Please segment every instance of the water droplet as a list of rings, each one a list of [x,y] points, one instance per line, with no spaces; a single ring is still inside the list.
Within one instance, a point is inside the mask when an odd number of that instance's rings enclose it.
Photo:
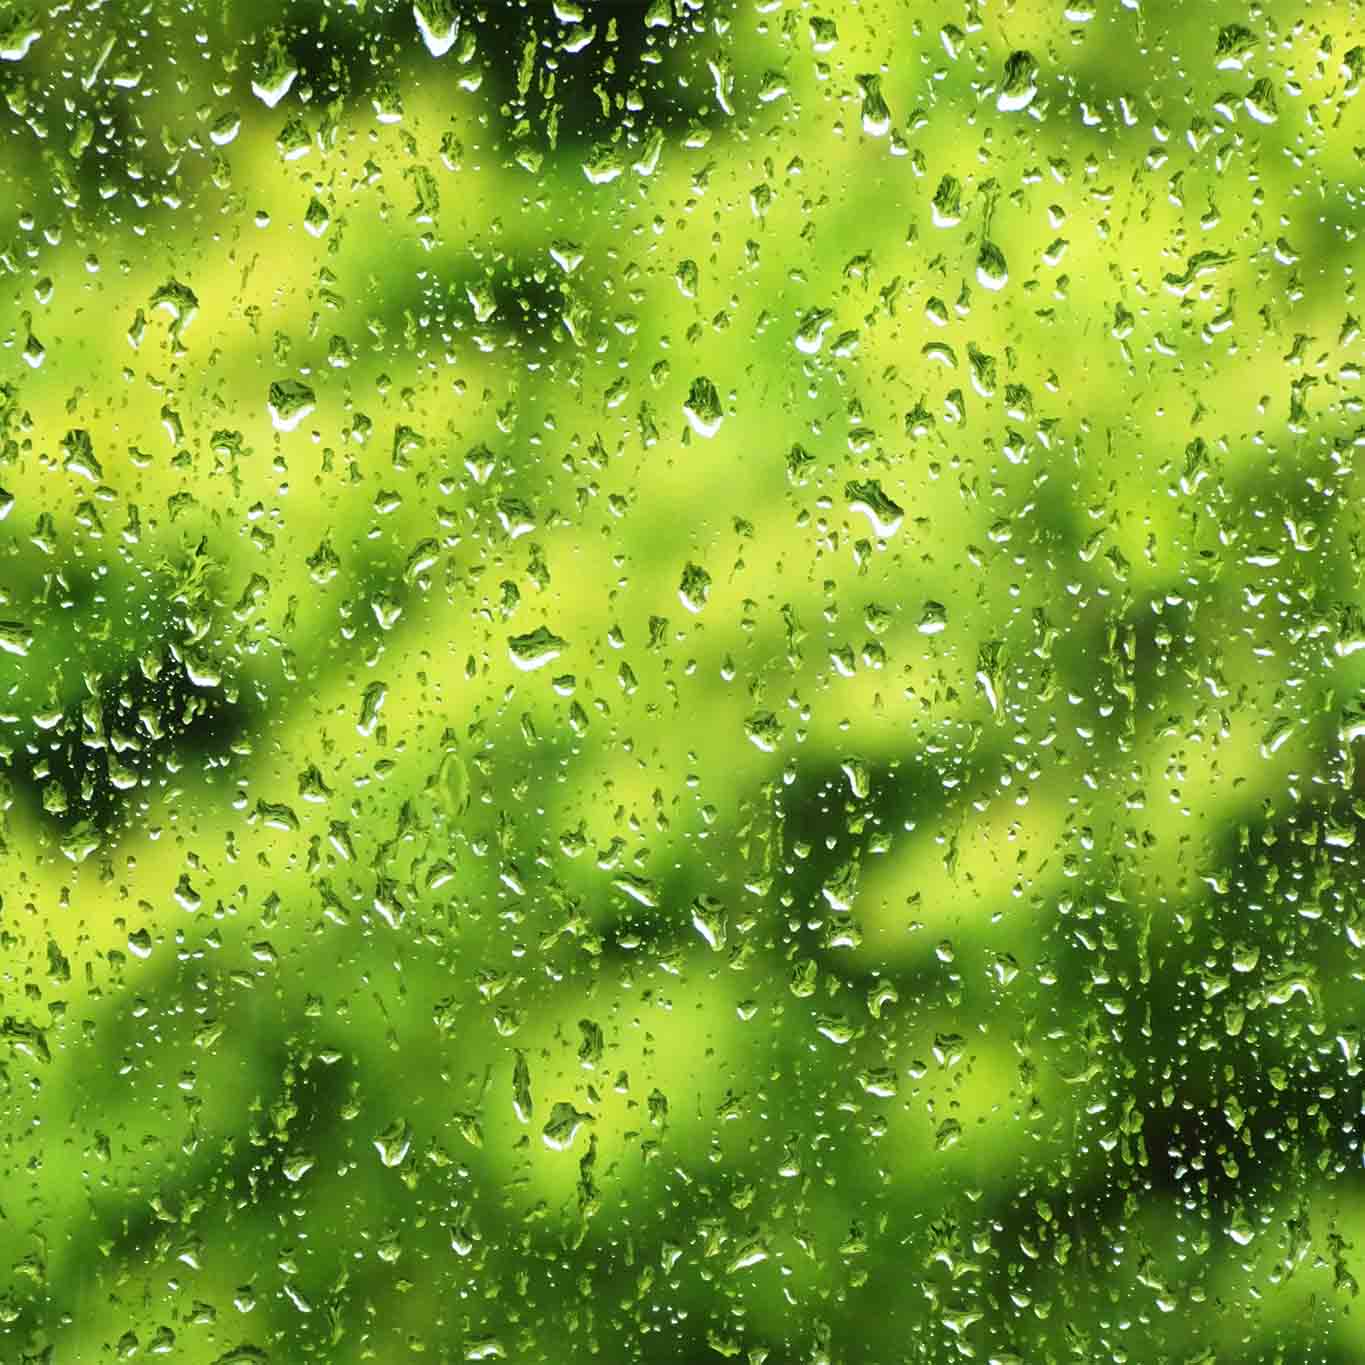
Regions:
[[[1027,108],[1037,93],[1038,64],[1028,51],[1016,50],[1007,58],[1002,86],[997,97],[997,109],[1002,112],[1016,112]]]
[[[844,912],[851,910],[857,896],[860,877],[860,868],[857,858],[852,858],[842,863],[827,876],[821,888],[822,894],[831,908],[837,911]]]
[[[297,1151],[290,1154],[282,1164],[281,1171],[291,1183],[298,1183],[315,1164],[315,1158],[307,1153]]]
[[[384,1166],[392,1168],[400,1165],[409,1153],[411,1142],[411,1131],[406,1121],[400,1119],[391,1124],[387,1129],[372,1140]]]
[[[586,177],[592,184],[599,185],[610,183],[620,177],[624,169],[624,162],[619,150],[611,144],[602,143],[594,147],[589,157],[583,164],[583,170]]]
[[[529,1124],[535,1111],[531,1093],[531,1083],[529,1067],[524,1053],[519,1051],[516,1055],[513,1074],[513,1106],[516,1117],[522,1124]]]
[[[225,146],[230,144],[237,138],[241,125],[241,116],[235,111],[224,111],[211,123],[209,131],[210,140],[217,146]]]
[[[713,951],[719,951],[725,947],[727,936],[727,918],[724,904],[714,897],[705,894],[697,896],[692,905],[692,925]]]
[[[941,633],[947,626],[947,611],[943,604],[935,601],[925,601],[918,626],[919,633],[929,635]]]
[[[189,328],[198,312],[199,300],[192,289],[172,277],[159,287],[151,296],[149,307],[169,313],[173,323],[173,332],[177,337]]]
[[[648,878],[636,874],[624,873],[612,880],[613,887],[647,908],[656,908],[659,903],[659,892],[657,884]]]
[[[944,175],[937,186],[931,205],[932,220],[935,226],[941,228],[951,228],[957,226],[962,220],[962,189],[960,181],[952,175]]]
[[[888,539],[898,531],[903,521],[904,509],[886,494],[878,480],[851,481],[845,485],[845,493],[851,510],[865,515],[879,539]]]
[[[994,242],[985,239],[979,248],[976,265],[976,277],[982,286],[993,291],[1000,291],[1008,282],[1008,268],[1003,252]]]
[[[1297,723],[1292,717],[1280,716],[1273,721],[1267,730],[1261,742],[1260,750],[1263,758],[1268,758],[1278,751],[1289,738],[1297,727]]]
[[[678,264],[675,278],[680,292],[689,299],[695,298],[699,288],[699,269],[695,261],[690,259],[685,259]]]
[[[705,376],[698,376],[691,384],[683,409],[686,418],[693,431],[702,438],[713,438],[722,424],[724,414],[718,392],[713,382]]]
[[[463,1358],[467,1361],[478,1361],[505,1358],[506,1350],[500,1339],[492,1335],[486,1334],[471,1336],[466,1339],[463,1349]]]
[[[1241,70],[1247,56],[1256,44],[1255,34],[1244,25],[1234,23],[1222,27],[1218,33],[1215,51],[1215,67],[1220,70]]]
[[[567,645],[567,641],[559,637],[542,625],[529,633],[508,637],[509,655],[514,665],[523,671],[533,671],[558,658]]]
[[[371,607],[377,622],[382,630],[387,631],[391,630],[401,616],[403,609],[402,604],[388,593],[380,592],[375,595],[371,602]]]
[[[682,572],[678,593],[681,603],[691,612],[700,613],[706,605],[709,598],[712,580],[706,570],[697,564],[688,562]]]
[[[43,36],[41,28],[34,22],[34,13],[22,7],[18,13],[0,21],[4,26],[0,31],[0,60],[19,61],[24,59],[35,42]]]
[[[316,398],[314,391],[309,385],[297,380],[285,380],[272,383],[269,390],[267,406],[275,429],[283,433],[291,432],[315,410]]]
[[[403,118],[403,107],[401,93],[398,87],[390,82],[384,81],[376,88],[371,98],[371,104],[378,122],[387,125],[399,123]]]
[[[713,79],[714,94],[717,104],[724,114],[734,115],[733,98],[735,75],[730,59],[725,55],[707,57],[707,65]]]
[[[998,641],[987,641],[981,645],[978,654],[976,680],[986,698],[992,712],[998,714],[1003,698],[1005,655],[1004,646]]]
[[[776,714],[770,711],[757,711],[745,719],[745,732],[750,741],[758,748],[764,752],[770,753],[775,751],[781,741],[782,735],[782,725]]]
[[[829,53],[838,43],[838,34],[835,22],[829,18],[816,16],[811,19],[809,27],[810,38],[813,50],[818,54]]]
[[[788,90],[786,78],[779,72],[770,70],[765,73],[759,87],[758,96],[760,103],[772,103],[786,94]]]
[[[823,344],[825,334],[831,328],[833,317],[832,309],[813,309],[804,316],[794,338],[794,343],[797,349],[805,354],[815,354],[819,352]]]
[[[305,229],[310,235],[316,238],[322,236],[327,230],[330,225],[330,215],[325,205],[316,197],[312,197],[306,208],[303,221]]]
[[[734,1273],[761,1263],[767,1260],[770,1254],[768,1248],[761,1240],[756,1239],[743,1244],[727,1264],[727,1273]]]
[[[842,1015],[832,1014],[816,1015],[815,1023],[817,1032],[838,1046],[845,1046],[857,1036],[857,1029]]]
[[[467,286],[466,293],[474,313],[475,321],[481,324],[490,320],[497,311],[497,300],[491,286],[486,283]]]
[[[551,244],[549,249],[551,257],[566,275],[573,273],[584,260],[584,251],[580,246],[566,239],[558,239]]]
[[[1348,743],[1365,737],[1365,701],[1358,700],[1344,707],[1338,733],[1342,742]]]
[[[269,1357],[264,1350],[249,1344],[243,1344],[231,1349],[213,1361],[213,1365],[270,1365]],[[238,1290],[234,1302],[240,1312],[250,1311],[256,1303],[255,1295],[248,1289]]]
[[[357,728],[357,732],[365,737],[371,736],[377,727],[380,712],[386,700],[388,692],[387,685],[380,680],[368,684],[363,694]]]
[[[653,175],[657,168],[664,145],[664,137],[661,129],[655,128],[648,135],[641,153],[632,163],[632,168],[639,176],[646,177]]]
[[[889,1067],[867,1068],[858,1075],[859,1082],[865,1092],[879,1098],[893,1098],[898,1092],[898,1081],[895,1071]]]
[[[870,774],[867,763],[862,758],[847,758],[841,764],[841,769],[849,785],[851,795],[856,799],[864,799],[870,794]]]
[[[63,854],[74,863],[82,863],[101,846],[102,838],[95,826],[90,820],[84,819],[72,826],[61,838],[60,847]]]
[[[1266,125],[1275,123],[1278,118],[1278,103],[1273,84],[1269,78],[1261,78],[1255,82],[1245,98],[1244,105],[1249,115],[1258,122]]]
[[[592,1115],[578,1111],[571,1103],[560,1101],[552,1106],[551,1113],[542,1131],[542,1139],[546,1147],[555,1151],[564,1151],[570,1148],[583,1125],[592,1120]]]
[[[288,52],[277,38],[272,43],[253,77],[252,86],[253,93],[269,108],[274,108],[288,93],[298,75],[298,69]]]
[[[864,132],[870,137],[883,137],[890,129],[892,116],[881,89],[881,77],[874,74],[864,74],[856,78],[863,95],[861,118]]]
[[[944,1152],[957,1145],[962,1135],[962,1127],[959,1120],[952,1118],[948,1118],[941,1123],[935,1133],[935,1151]]]
[[[455,43],[459,33],[459,17],[449,0],[417,0],[413,7],[414,16],[423,41],[432,57],[439,58],[445,55]]]
[[[536,522],[534,513],[530,506],[521,498],[507,496],[499,499],[497,506],[497,513],[500,524],[510,539],[515,540],[535,530]]]

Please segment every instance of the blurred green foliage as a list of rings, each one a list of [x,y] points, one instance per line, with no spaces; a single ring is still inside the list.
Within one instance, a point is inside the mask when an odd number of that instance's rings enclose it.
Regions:
[[[0,1357],[21,1362],[474,1360],[1353,1361],[1361,1357],[1360,861],[1362,681],[1358,232],[1363,134],[1359,6],[649,0],[642,4],[28,6],[0,17],[0,276],[9,310],[0,391],[0,666],[4,823],[0,870]]]

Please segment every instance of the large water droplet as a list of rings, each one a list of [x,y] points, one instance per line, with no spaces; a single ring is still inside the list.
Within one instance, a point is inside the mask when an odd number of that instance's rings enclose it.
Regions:
[[[459,17],[448,0],[417,0],[413,7],[414,16],[423,41],[429,52],[435,59],[444,56],[454,44],[459,34]]]
[[[794,338],[795,347],[804,354],[817,354],[822,347],[825,335],[832,325],[833,315],[831,309],[817,309],[810,310],[803,318]]]
[[[679,587],[679,600],[692,613],[700,613],[708,601],[712,581],[708,572],[699,565],[689,562],[683,569]]]
[[[298,75],[298,68],[284,47],[277,42],[272,44],[265,57],[258,67],[252,81],[252,91],[268,108],[274,108],[288,93]]]
[[[383,1164],[387,1167],[396,1167],[401,1164],[408,1154],[411,1143],[411,1130],[405,1120],[397,1120],[383,1132],[375,1137],[373,1142]]]
[[[1002,112],[1015,112],[1025,109],[1033,100],[1037,92],[1038,64],[1029,52],[1018,50],[1010,54],[1006,62],[1003,82],[997,97],[997,109]]]
[[[275,429],[283,433],[292,432],[315,408],[315,392],[309,385],[297,380],[286,380],[272,383],[269,390],[267,406]]]
[[[510,659],[516,667],[523,671],[533,671],[558,658],[568,643],[542,625],[529,633],[510,637],[508,641]]]
[[[25,57],[35,42],[43,36],[41,28],[34,23],[32,13],[21,13],[6,20],[0,20],[0,24],[4,24],[4,28],[0,30],[0,60],[19,61]]]
[[[0,622],[0,650],[22,657],[26,656],[34,643],[34,633],[26,623],[10,620]]]
[[[592,1120],[591,1114],[580,1112],[572,1104],[560,1101],[552,1105],[551,1114],[542,1131],[542,1139],[546,1147],[555,1151],[564,1151],[571,1147],[583,1124]]]
[[[1245,98],[1244,105],[1249,115],[1255,120],[1263,124],[1274,124],[1278,118],[1278,104],[1273,84],[1267,77],[1256,81]]]
[[[1008,282],[1008,269],[1004,254],[994,242],[986,240],[981,243],[978,253],[976,267],[976,276],[982,286],[993,291],[1000,291]]]
[[[845,492],[851,510],[865,515],[879,539],[886,539],[894,535],[902,525],[904,512],[902,507],[887,496],[878,480],[850,481],[846,486]]]
[[[939,182],[931,203],[932,220],[935,226],[941,228],[951,228],[959,224],[962,218],[961,183],[957,178],[951,175],[944,175]]]
[[[724,415],[718,391],[710,379],[700,375],[692,382],[683,410],[688,423],[696,434],[704,438],[711,438],[717,433],[722,423]]]

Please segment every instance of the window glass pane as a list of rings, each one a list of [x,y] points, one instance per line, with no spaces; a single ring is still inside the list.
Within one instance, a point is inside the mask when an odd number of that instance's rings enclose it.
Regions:
[[[1123,0],[702,0],[129,5],[11,5],[0,18],[0,694],[0,1359],[53,1365],[155,1356],[221,1365],[380,1361],[1348,1361],[1362,1358],[1361,832],[1365,714],[1359,271],[1365,56],[1357,3],[1172,5]]]

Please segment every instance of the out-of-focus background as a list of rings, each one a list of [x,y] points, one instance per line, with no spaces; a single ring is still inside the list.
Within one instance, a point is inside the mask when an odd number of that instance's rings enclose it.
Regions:
[[[1360,234],[1365,60],[1359,4],[710,0],[129,5],[11,5],[0,14],[0,805],[0,1359],[17,1362],[574,1361],[1358,1361],[1365,1354],[1361,1059],[1362,609]]]

